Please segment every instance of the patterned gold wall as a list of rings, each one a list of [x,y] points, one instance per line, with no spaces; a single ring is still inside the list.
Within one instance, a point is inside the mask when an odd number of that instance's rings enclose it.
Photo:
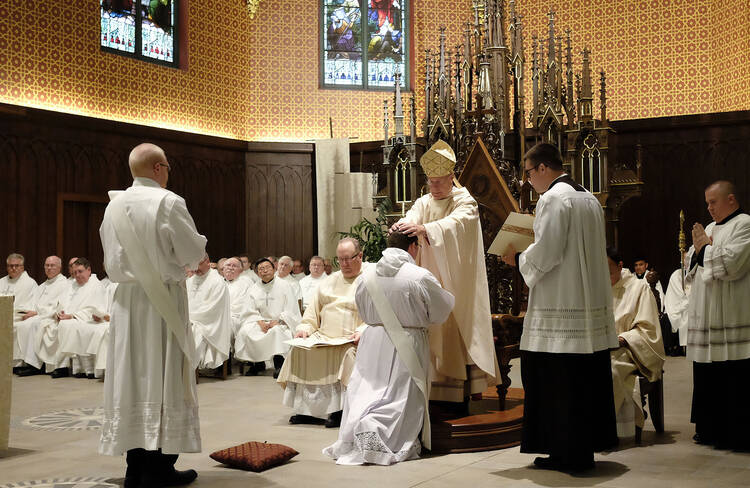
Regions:
[[[176,70],[99,51],[98,2],[65,2],[41,0],[33,2],[1,2],[0,12],[0,102],[51,109],[71,113],[247,140],[302,140],[328,136],[328,118],[333,118],[334,135],[371,140],[382,138],[382,102],[388,93],[318,89],[318,0],[263,0],[254,20],[249,19],[242,0],[189,0],[188,68]],[[557,11],[557,26],[571,28],[576,52],[586,45],[593,49],[594,68],[605,68],[609,81],[609,119],[622,119],[745,109],[750,108],[749,14],[747,0],[601,1],[518,0],[519,9],[525,15],[527,46],[530,50],[531,33],[545,33],[546,13],[550,6]],[[415,86],[419,92],[424,75],[424,49],[437,47],[439,25],[446,24],[450,48],[460,42],[463,22],[469,18],[471,0],[414,0]],[[419,114],[423,113],[423,101],[420,95]]]

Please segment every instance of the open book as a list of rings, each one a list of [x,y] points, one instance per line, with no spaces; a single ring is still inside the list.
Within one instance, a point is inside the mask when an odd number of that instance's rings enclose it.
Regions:
[[[507,253],[507,249],[511,244],[515,249],[517,253],[523,251],[527,248],[534,242],[534,237],[533,228],[534,216],[529,214],[523,214],[515,212],[511,212],[498,233],[488,250],[489,253],[501,256]]]
[[[353,339],[349,339],[348,337],[341,337],[331,338],[318,332],[315,332],[306,338],[292,338],[294,339],[283,341],[287,344],[292,345],[290,346],[309,350],[315,347],[336,346],[354,342]]]

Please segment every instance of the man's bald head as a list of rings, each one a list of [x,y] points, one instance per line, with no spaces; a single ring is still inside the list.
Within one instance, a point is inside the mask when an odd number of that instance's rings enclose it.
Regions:
[[[162,187],[166,187],[166,181],[170,167],[164,152],[160,147],[150,143],[142,143],[134,148],[129,155],[129,165],[133,178],[142,177],[151,179],[159,183]]]
[[[732,183],[726,180],[718,180],[707,187],[705,191],[705,198],[708,210],[715,222],[720,222],[740,208],[736,186]]]

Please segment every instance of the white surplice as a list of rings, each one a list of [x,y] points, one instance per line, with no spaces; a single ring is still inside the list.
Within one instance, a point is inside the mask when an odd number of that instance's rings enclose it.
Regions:
[[[560,182],[551,186],[538,200],[533,228],[535,240],[519,257],[519,269],[529,289],[528,310],[525,316],[520,346],[522,350],[537,352],[590,354],[594,352],[619,347],[614,327],[613,302],[607,261],[604,212],[598,200],[588,191],[577,191],[568,184]]]
[[[713,239],[712,244],[705,246],[703,253],[703,266],[698,266],[689,299],[689,321],[687,356],[688,360],[702,363],[741,360],[750,358],[750,287],[750,216],[743,212],[719,224],[713,222],[705,228],[707,235]]]
[[[113,283],[118,283],[112,306],[109,345],[104,390],[104,416],[99,448],[100,454],[119,455],[130,449],[139,448],[154,450],[161,448],[163,453],[200,452],[201,446],[197,400],[194,374],[183,380],[183,353],[177,340],[138,282],[134,271],[115,231],[114,218],[108,205],[100,230],[104,254],[105,269]],[[199,234],[182,198],[147,178],[135,178],[133,186],[113,197],[122,200],[134,229],[177,309],[189,343],[193,342],[188,313],[187,294],[185,288],[185,268],[195,269],[205,255],[206,238]]]
[[[239,359],[244,361],[259,362],[271,359],[275,355],[286,355],[290,347],[285,341],[290,340],[294,329],[301,319],[297,297],[291,285],[286,280],[275,278],[269,282],[253,285],[249,291],[248,316],[243,322],[235,338],[235,356]],[[277,320],[281,323],[264,333],[257,323],[262,320],[266,321]]]
[[[303,310],[307,309],[311,303],[318,287],[327,276],[323,273],[320,277],[316,278],[311,275],[306,276],[299,281],[302,297],[302,302]]]
[[[250,300],[250,291],[254,284],[251,279],[241,276],[231,281],[225,280],[228,289],[230,300],[230,307],[232,331],[232,336],[236,335],[239,330],[250,314],[250,310],[249,306]]]
[[[77,281],[67,281],[67,286],[59,300],[54,314],[50,317],[42,319],[34,340],[36,348],[36,354],[47,366],[47,372],[64,366],[71,355],[77,352],[63,349],[63,339],[66,347],[75,340],[68,333],[71,327],[76,328],[80,325],[84,327],[89,324],[96,324],[92,316],[102,314],[106,306],[106,296],[104,290],[96,276],[92,274],[88,281],[83,285],[79,285]],[[72,319],[58,321],[55,315],[59,312],[74,315]],[[103,326],[106,331],[106,323]],[[64,328],[65,332],[61,333]]]
[[[657,305],[649,284],[628,271],[623,276],[612,288],[614,308],[615,326],[617,334],[628,344],[610,352],[612,369],[613,387],[618,437],[632,437],[635,433],[635,427],[643,427],[645,418],[642,410],[638,376],[638,372],[652,382],[661,378],[665,355],[659,320]]]
[[[337,460],[337,464],[353,465],[368,463],[387,465],[419,457],[421,446],[418,439],[425,413],[425,398],[405,363],[398,353],[376,309],[366,283],[360,280],[356,292],[356,304],[364,321],[369,325],[362,334],[357,351],[355,367],[346,392],[341,425],[337,442],[323,450],[325,454]],[[427,336],[427,325],[445,323],[454,305],[454,296],[442,289],[436,278],[427,270],[416,266],[410,255],[401,249],[389,248],[384,251],[382,259],[375,265],[378,283],[408,338],[425,375],[429,370],[429,346]],[[428,384],[426,376],[420,380]]]
[[[13,317],[14,321],[19,321],[26,311],[30,311],[34,309],[34,294],[38,285],[35,280],[29,276],[27,272],[24,271],[17,279],[11,279],[7,275],[0,279],[0,296],[14,296],[13,312],[14,311]]]
[[[201,275],[196,274],[187,280],[187,287],[190,315],[196,347],[196,366],[200,368],[218,368],[228,359],[232,332],[232,323],[229,291],[225,280],[213,269],[209,269],[205,274]]]
[[[687,273],[683,281],[682,277],[684,273],[683,269],[678,269],[674,271],[670,277],[669,282],[664,299],[664,307],[670,321],[672,332],[677,332],[679,336],[679,346],[687,346],[688,322],[688,309],[690,292],[695,274],[695,267],[691,272]]]
[[[277,275],[276,277],[284,280],[289,283],[293,290],[294,294],[298,300],[302,300],[302,294],[300,284],[298,280],[294,278],[291,274],[289,274],[282,278]]]
[[[53,278],[47,280],[36,288],[34,295],[34,310],[36,315],[27,319],[14,322],[14,331],[13,360],[22,361],[37,368],[41,368],[41,362],[37,354],[37,346],[35,341],[39,336],[39,328],[43,319],[52,319],[57,310],[57,305],[68,286],[68,281],[61,273]]]
[[[480,393],[499,382],[499,372],[493,340],[489,297],[482,232],[477,203],[466,188],[454,188],[447,198],[438,200],[427,194],[419,198],[401,221],[423,224],[427,234],[426,238],[420,237],[420,248],[416,263],[427,269],[436,277],[443,287],[456,297],[455,307],[443,327],[431,329],[429,333],[433,368],[435,372],[431,393],[433,400],[460,402],[471,393]],[[470,373],[467,378],[467,365]]]
[[[59,352],[66,357],[77,356],[90,356],[101,364],[101,360],[94,357],[101,348],[102,344],[108,336],[109,322],[103,319],[107,312],[108,305],[107,300],[107,290],[93,273],[85,286],[89,290],[83,303],[85,314],[80,308],[74,315],[75,319],[61,320],[58,325],[58,332]],[[97,322],[93,316],[99,317],[101,320]],[[63,308],[65,313],[73,313],[67,310]]]
[[[354,364],[355,348],[351,342],[339,345],[331,345],[313,348],[308,350],[296,347],[292,348],[282,367],[277,381],[284,389],[283,403],[294,410],[295,414],[305,415],[322,418],[343,408],[343,392],[348,382]],[[328,276],[322,276],[316,291],[312,295],[312,299],[295,331],[319,336],[324,343],[328,339],[347,338],[357,331],[361,331],[366,327],[358,313],[355,301],[356,281],[365,267],[365,262],[357,276],[345,278],[340,270]]]
[[[300,273],[291,273],[291,276],[299,282],[304,278],[307,276],[304,272]]]

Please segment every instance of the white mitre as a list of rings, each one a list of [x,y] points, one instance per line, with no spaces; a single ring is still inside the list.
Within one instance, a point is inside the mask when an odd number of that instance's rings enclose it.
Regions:
[[[456,162],[455,153],[447,143],[442,140],[438,140],[420,159],[420,163],[427,177],[432,178],[446,176],[453,173]]]

